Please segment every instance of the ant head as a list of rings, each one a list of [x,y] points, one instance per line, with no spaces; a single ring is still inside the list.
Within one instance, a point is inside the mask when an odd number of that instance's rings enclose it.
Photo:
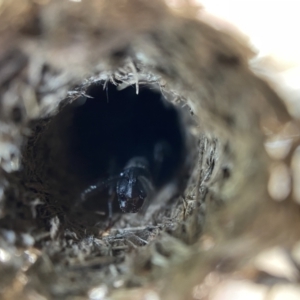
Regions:
[[[122,211],[126,213],[135,213],[139,211],[143,205],[146,197],[147,196],[142,184],[141,183],[138,179],[134,180],[131,180],[127,178],[123,178],[119,180],[117,187],[117,192],[119,205]]]

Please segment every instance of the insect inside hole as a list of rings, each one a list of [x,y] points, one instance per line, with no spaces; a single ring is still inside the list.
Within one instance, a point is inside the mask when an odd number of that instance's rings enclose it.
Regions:
[[[81,201],[84,202],[92,195],[100,192],[105,189],[108,189],[109,196],[108,203],[108,214],[110,220],[112,217],[112,212],[113,202],[117,196],[119,206],[122,212],[127,213],[136,213],[140,211],[145,211],[154,195],[156,189],[153,183],[154,178],[150,171],[150,167],[149,162],[146,157],[140,156],[136,156],[130,159],[129,159],[122,171],[118,174],[110,177],[106,180],[102,180],[90,186],[81,193]],[[155,166],[153,174],[157,176],[161,169],[162,164],[168,153],[170,153],[170,145],[164,141],[160,141],[154,147],[154,155],[153,159]]]

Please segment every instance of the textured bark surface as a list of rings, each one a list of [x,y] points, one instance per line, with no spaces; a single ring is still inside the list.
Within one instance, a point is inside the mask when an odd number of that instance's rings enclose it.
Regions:
[[[39,299],[43,297],[51,299],[101,299],[107,294],[111,299],[145,299],[146,295],[166,299],[192,299],[192,289],[212,271],[225,273],[240,269],[261,250],[278,244],[289,251],[299,238],[299,208],[290,191],[284,201],[276,202],[268,194],[269,173],[274,163],[265,151],[264,144],[267,138],[278,135],[288,126],[298,133],[298,122],[291,119],[282,101],[269,86],[250,71],[247,62],[250,51],[238,40],[190,17],[176,15],[161,1],[107,1],[13,1],[5,0],[0,3],[0,264],[0,291],[2,299]],[[115,214],[116,221],[110,231],[105,231],[105,222],[90,211],[83,211],[80,217],[64,208],[72,205],[52,183],[68,177],[64,163],[64,137],[70,116],[66,111],[68,105],[85,94],[91,83],[108,81],[123,86],[153,84],[173,103],[191,112],[192,116],[182,121],[197,143],[189,143],[189,156],[196,161],[193,174],[183,195],[167,204],[152,207],[145,216],[126,214]],[[285,165],[290,171],[294,152],[299,141],[294,140],[289,154],[275,163]],[[77,186],[67,192],[77,197]]]

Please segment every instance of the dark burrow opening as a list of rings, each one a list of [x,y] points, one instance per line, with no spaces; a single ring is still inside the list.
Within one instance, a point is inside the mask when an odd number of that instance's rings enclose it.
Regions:
[[[168,203],[174,206],[174,199],[183,193],[192,172],[192,166],[195,158],[191,145],[194,141],[187,125],[190,121],[189,110],[180,109],[165,98],[157,85],[141,85],[138,94],[134,85],[121,90],[113,84],[101,81],[91,84],[84,93],[72,102],[66,100],[54,117],[37,121],[33,127],[33,133],[24,152],[24,167],[27,181],[31,184],[33,193],[43,194],[46,205],[38,206],[38,216],[44,220],[44,225],[50,229],[53,217],[57,217],[61,224],[60,229],[69,229],[82,232],[106,231],[109,222],[108,217],[109,213],[108,204],[112,200],[113,223],[125,214],[121,212],[119,199],[126,197],[128,191],[140,198],[142,206],[136,214],[129,214],[134,218],[143,219],[148,210],[153,205],[166,208]],[[142,168],[136,168],[136,162],[139,166],[141,161]],[[133,179],[128,179],[127,170]]]

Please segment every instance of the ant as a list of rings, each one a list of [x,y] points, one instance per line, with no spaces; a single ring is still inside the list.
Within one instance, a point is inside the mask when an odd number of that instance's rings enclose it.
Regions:
[[[123,170],[117,175],[109,178],[103,181],[99,181],[95,184],[91,185],[81,193],[81,200],[85,201],[89,196],[106,188],[109,188],[108,213],[109,219],[112,220],[112,205],[116,195],[117,195],[119,206],[123,213],[138,213],[143,207],[143,211],[148,205],[145,203],[147,199],[148,204],[153,195],[155,190],[148,160],[145,157],[137,156],[130,159],[126,164]],[[164,141],[156,144],[154,148],[154,160],[156,163],[156,175],[159,171],[167,150],[171,147]]]

